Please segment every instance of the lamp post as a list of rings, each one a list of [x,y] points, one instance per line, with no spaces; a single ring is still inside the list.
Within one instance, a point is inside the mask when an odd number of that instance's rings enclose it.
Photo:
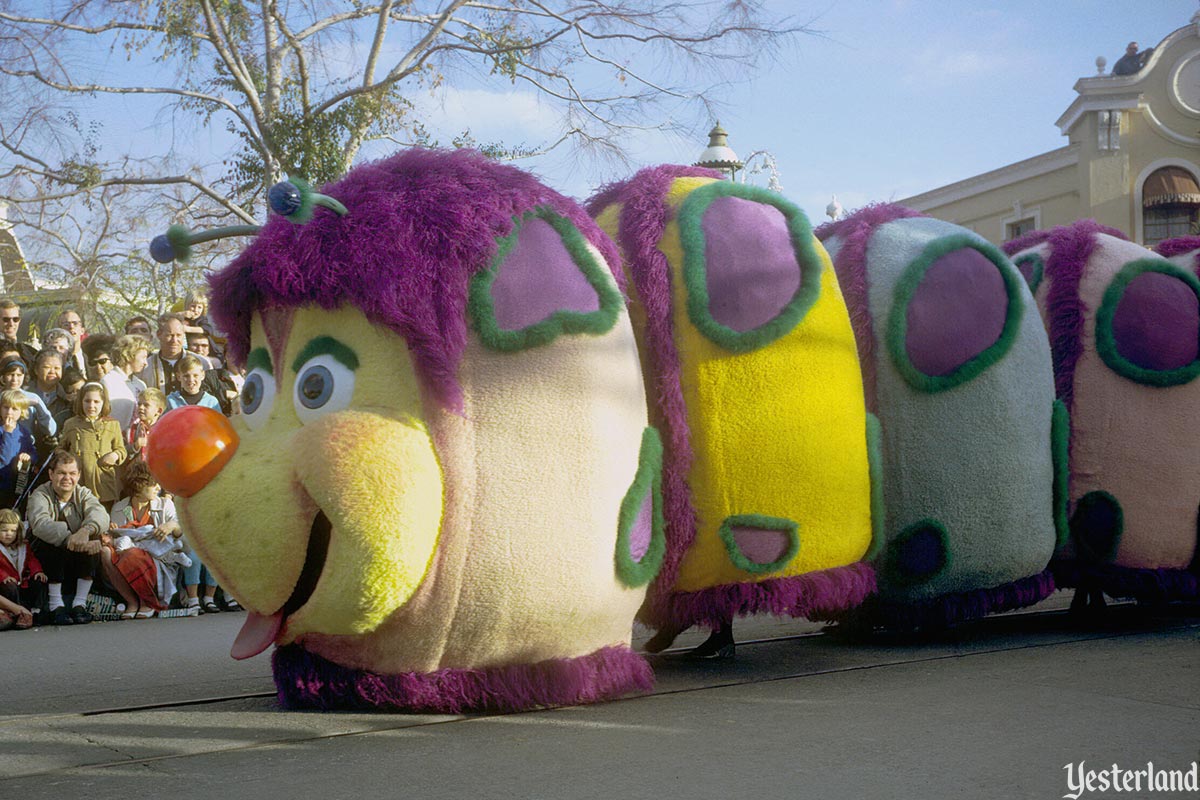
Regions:
[[[728,133],[720,125],[719,120],[709,133],[709,143],[707,147],[701,154],[694,166],[704,167],[716,170],[726,175],[728,180],[733,181],[738,171],[744,167],[744,163],[740,160],[735,152],[727,144]]]
[[[783,188],[779,179],[779,175],[775,158],[769,151],[759,150],[751,153],[745,159],[741,182],[746,184],[748,176],[767,171],[768,175],[767,189],[777,193],[783,193]]]
[[[758,174],[764,171],[769,173],[767,189],[779,193],[783,192],[775,158],[768,150],[756,150],[743,160],[727,144],[728,134],[717,122],[709,134],[709,144],[694,165],[713,169],[722,173],[731,181],[737,181],[740,171],[740,182],[744,184],[749,176]]]

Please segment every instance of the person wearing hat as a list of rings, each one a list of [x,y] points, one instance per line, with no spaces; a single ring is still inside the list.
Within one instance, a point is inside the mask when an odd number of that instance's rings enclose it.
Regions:
[[[0,363],[0,391],[10,389],[21,390],[29,400],[29,420],[23,420],[21,424],[26,425],[32,424],[31,431],[38,441],[53,438],[57,432],[57,426],[45,403],[37,393],[24,389],[25,378],[28,370],[24,361],[16,356],[7,356]]]

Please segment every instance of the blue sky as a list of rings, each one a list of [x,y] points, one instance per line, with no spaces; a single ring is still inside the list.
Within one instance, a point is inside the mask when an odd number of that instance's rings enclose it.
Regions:
[[[1148,48],[1187,23],[1200,6],[1195,0],[1079,0],[980,2],[969,0],[845,0],[814,3],[796,1],[769,4],[824,32],[821,36],[800,36],[775,64],[724,94],[720,119],[739,155],[765,148],[776,157],[785,194],[801,205],[815,223],[823,220],[825,207],[834,192],[847,209],[878,200],[898,199],[1066,145],[1054,122],[1076,96],[1072,87],[1078,78],[1095,74],[1095,57],[1105,55],[1110,69],[1131,39]],[[553,155],[532,166],[563,191],[580,195],[604,180],[620,177],[610,165],[581,169]],[[693,141],[648,140],[637,152],[638,163],[691,162],[707,142],[703,138]],[[489,132],[479,123],[472,128],[481,139]]]
[[[954,0],[766,0],[769,8],[821,32],[803,36],[754,74],[739,75],[718,93],[720,122],[731,133],[730,145],[742,155],[764,148],[776,156],[785,192],[818,223],[833,193],[847,209],[878,200],[897,199],[1066,145],[1054,122],[1075,96],[1072,86],[1079,77],[1095,74],[1094,58],[1104,54],[1111,67],[1131,39],[1148,48],[1188,21],[1200,5],[1194,0],[1008,0],[1001,2]],[[454,80],[440,98],[418,97],[433,133],[445,143],[468,126],[478,140],[534,144],[554,138],[555,115],[520,87]],[[194,117],[150,112],[139,98],[108,98],[90,108],[104,121],[105,156],[112,157],[131,141],[150,150],[167,142],[210,163],[219,162],[230,138],[219,129],[195,130]],[[626,176],[630,168],[559,153],[519,162],[565,193],[584,198],[602,183]],[[666,162],[691,163],[707,143],[702,131],[692,139],[645,134],[628,142],[633,167]],[[74,54],[97,73],[131,71],[121,51]],[[376,156],[391,150],[392,144],[366,151]]]

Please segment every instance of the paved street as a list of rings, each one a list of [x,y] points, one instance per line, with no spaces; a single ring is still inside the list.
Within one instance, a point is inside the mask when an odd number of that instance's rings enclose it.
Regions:
[[[244,615],[123,623],[0,634],[4,681],[0,686],[0,798],[112,798],[186,792],[195,797],[646,798],[804,797],[840,798],[1060,798],[1068,790],[1063,765],[1083,759],[1101,769],[1115,762],[1126,768],[1186,768],[1200,757],[1200,609],[1174,608],[1152,614],[1131,605],[1114,607],[1104,625],[1079,630],[1063,614],[1061,594],[1032,612],[988,619],[926,642],[887,638],[862,643],[823,633],[815,625],[765,618],[738,623],[739,657],[731,664],[655,659],[658,684],[651,695],[597,706],[494,716],[456,716],[292,713],[275,708],[267,656],[236,663],[226,653]]]

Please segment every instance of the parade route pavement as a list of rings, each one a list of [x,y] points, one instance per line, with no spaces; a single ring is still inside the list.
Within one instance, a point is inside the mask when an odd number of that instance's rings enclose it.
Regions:
[[[826,798],[1060,798],[1068,793],[1066,765],[1086,761],[1088,768],[1187,769],[1200,755],[1200,607],[1112,606],[1103,622],[1081,627],[1064,612],[1063,593],[1030,611],[989,618],[928,638],[880,637],[856,641],[802,621],[758,618],[737,623],[738,651],[734,662],[693,662],[672,654],[652,658],[658,681],[652,693],[605,704],[500,715],[410,715],[286,712],[276,706],[267,656],[236,663],[226,655],[244,614],[114,623],[0,634],[0,797],[24,800],[177,796],[235,798]],[[679,644],[692,646],[704,637],[690,632]],[[1153,797],[1197,797],[1189,793],[1154,793]],[[1144,795],[1083,793],[1081,797]]]

